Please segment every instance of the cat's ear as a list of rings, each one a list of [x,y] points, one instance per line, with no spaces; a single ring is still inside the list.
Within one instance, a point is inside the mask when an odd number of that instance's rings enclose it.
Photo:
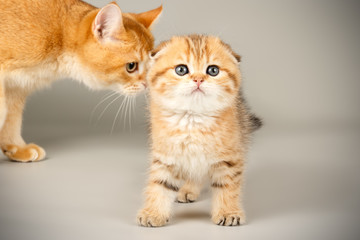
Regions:
[[[116,35],[124,29],[122,17],[122,13],[119,7],[116,3],[111,3],[100,9],[100,10],[97,14],[93,23],[93,24],[92,28],[94,36],[98,39],[102,41],[105,40],[113,40]]]
[[[152,30],[151,29],[154,24],[159,18],[161,14],[163,9],[162,4],[161,6],[155,9],[145,12],[137,14],[132,14],[138,22],[139,22],[148,29]]]

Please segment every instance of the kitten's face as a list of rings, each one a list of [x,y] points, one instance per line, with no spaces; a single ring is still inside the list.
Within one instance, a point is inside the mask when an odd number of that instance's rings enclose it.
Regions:
[[[138,14],[126,13],[122,14],[119,7],[115,4],[109,4],[98,12],[95,12],[96,16],[88,19],[92,21],[87,37],[79,54],[81,61],[87,68],[95,78],[85,81],[90,87],[111,89],[127,95],[133,95],[145,89],[146,64],[150,51],[153,47],[153,37],[150,31],[150,27],[162,11],[162,7],[144,13]]]
[[[159,47],[152,52],[153,58],[150,62],[150,67],[147,79],[152,99],[165,108],[176,112],[180,111],[190,111],[196,113],[202,113],[218,111],[232,105],[238,94],[241,76],[238,67],[238,62],[241,58],[233,52],[228,45],[224,44],[219,38],[207,36],[191,35],[193,36],[175,37],[170,40],[159,45]]]

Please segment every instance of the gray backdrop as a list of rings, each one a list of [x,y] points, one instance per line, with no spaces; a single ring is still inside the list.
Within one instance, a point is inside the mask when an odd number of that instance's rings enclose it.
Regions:
[[[359,5],[358,1],[285,1],[235,1],[225,0],[221,1],[209,0],[205,1],[147,0],[125,1],[117,1],[124,12],[141,12],[164,4],[164,13],[153,31],[158,43],[175,35],[200,33],[217,35],[230,44],[242,57],[241,69],[244,77],[245,92],[253,109],[264,118],[268,126],[287,126],[295,128],[313,126],[319,127],[337,125],[354,125],[360,122],[360,113],[358,105],[360,98],[358,93],[360,85],[360,50]],[[82,87],[68,81],[54,84],[52,89],[40,92],[31,97],[26,113],[25,124],[44,122],[64,121],[82,124],[88,120],[92,108],[99,100],[102,93],[89,92]],[[88,1],[97,6],[102,6],[108,1]],[[114,112],[108,111],[103,118],[114,118]],[[141,106],[137,111],[142,111]]]

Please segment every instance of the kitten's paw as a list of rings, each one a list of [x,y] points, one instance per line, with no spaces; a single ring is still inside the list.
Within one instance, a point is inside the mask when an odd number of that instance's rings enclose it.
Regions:
[[[182,203],[191,203],[197,200],[199,194],[197,193],[192,192],[180,189],[177,196],[177,202]]]
[[[147,227],[159,227],[163,226],[167,223],[169,222],[169,216],[165,216],[160,214],[156,214],[154,211],[150,211],[143,209],[145,210],[140,211],[137,217],[137,221],[139,225]]]
[[[246,222],[245,219],[245,215],[241,212],[237,211],[239,212],[221,212],[212,216],[212,221],[216,224],[222,226],[238,226],[243,224]]]
[[[39,161],[45,158],[46,154],[45,150],[39,146],[35,144],[28,144],[24,146],[20,146],[9,144],[2,146],[2,150],[5,155],[11,160],[21,162],[28,162]]]

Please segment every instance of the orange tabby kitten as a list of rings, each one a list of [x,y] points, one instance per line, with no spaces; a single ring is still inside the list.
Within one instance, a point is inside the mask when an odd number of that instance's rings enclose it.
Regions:
[[[239,93],[241,84],[241,76],[238,66],[240,57],[231,50],[229,46],[216,37],[196,35],[182,37],[174,37],[170,40],[161,44],[153,51],[147,78],[151,98],[152,152],[152,160],[148,185],[146,191],[146,199],[144,208],[138,214],[138,223],[143,226],[161,226],[168,222],[171,212],[171,206],[177,192],[177,201],[182,202],[190,202],[195,201],[199,194],[201,184],[208,175],[210,179],[213,193],[212,221],[218,225],[231,226],[239,225],[245,222],[245,216],[241,201],[241,187],[243,183],[244,163],[245,156],[251,132],[261,126],[261,121],[255,116],[250,113],[244,100]]]
[[[130,13],[122,13],[119,7],[114,2],[100,9],[79,0],[48,0],[44,1],[32,0],[7,0],[1,2],[0,7],[0,146],[5,155],[12,160],[24,162],[42,160],[45,156],[45,151],[40,147],[34,144],[26,144],[21,136],[22,113],[26,98],[33,90],[40,88],[59,78],[73,78],[83,82],[91,88],[110,89],[125,94],[135,94],[145,88],[144,77],[146,73],[145,64],[148,58],[148,53],[153,47],[153,38],[149,29],[162,11],[162,7],[146,12],[138,14]]]

